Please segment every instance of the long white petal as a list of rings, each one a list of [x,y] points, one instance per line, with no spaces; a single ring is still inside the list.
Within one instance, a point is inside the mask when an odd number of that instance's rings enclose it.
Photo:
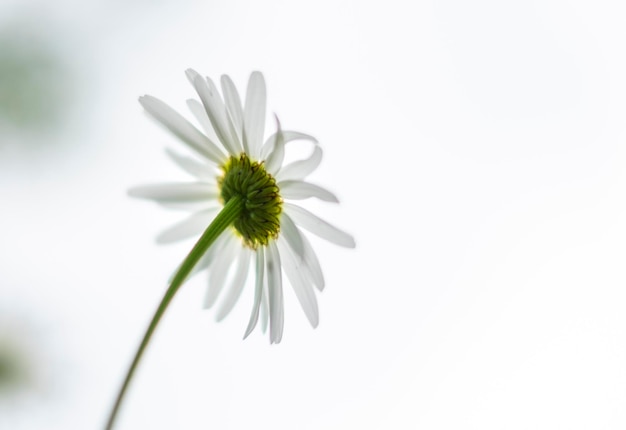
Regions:
[[[319,313],[317,301],[314,291],[309,280],[302,276],[302,267],[298,260],[298,258],[280,237],[277,242],[278,248],[281,256],[282,266],[289,280],[305,314],[310,323],[314,328],[318,326],[319,320]]]
[[[128,190],[128,194],[133,197],[148,199],[160,202],[171,202],[202,201],[202,200],[211,201],[217,199],[217,188],[214,184],[210,184],[201,182],[195,182],[193,183],[173,183],[157,184],[138,186],[132,188]]]
[[[322,270],[314,250],[306,237],[295,225],[289,216],[283,212],[281,222],[281,228],[292,223],[288,228],[289,234],[283,234],[285,240],[297,257],[297,261],[300,268],[306,272],[302,275],[310,278],[315,286],[321,291],[324,289],[325,283]]]
[[[312,142],[316,145],[318,143],[317,139],[307,134],[301,133],[296,131],[286,130],[282,130],[283,135],[285,144],[286,144],[295,140],[307,140]],[[276,137],[276,133],[272,133],[266,140],[261,149],[260,155],[260,159],[266,159],[268,155],[272,152]]]
[[[209,139],[213,142],[219,142],[219,139],[214,129],[203,105],[201,102],[195,99],[187,99],[186,102],[189,109],[192,113],[202,128]],[[216,146],[222,155],[221,161],[225,158],[223,151]]]
[[[221,252],[222,248],[225,244],[227,235],[223,234],[217,238],[213,244],[201,258],[199,262],[195,266],[192,270],[187,279],[189,279],[197,274],[202,271],[208,268],[212,263],[214,259],[214,255]],[[180,265],[179,265],[169,278],[167,283],[171,283],[175,274],[179,271]]]
[[[221,96],[215,83],[207,76],[205,79],[213,96],[215,104],[216,111],[219,115],[221,124],[225,124],[224,135],[225,139],[227,139],[229,145],[232,146],[234,152],[233,155],[239,155],[242,151],[242,147],[238,137],[238,134],[231,118],[229,114],[225,103]]]
[[[214,83],[209,77],[206,77],[207,82],[212,93],[217,99],[219,107],[223,110],[223,121],[226,125],[228,142],[232,147],[234,151],[233,155],[240,155],[243,149],[240,137],[242,133],[238,131],[229,112],[225,103],[220,95],[216,85]]]
[[[168,105],[162,101],[150,95],[146,95],[139,98],[139,102],[150,115],[162,124],[176,136],[200,154],[217,163],[221,161],[221,151],[203,134],[188,121]]]
[[[277,130],[275,134],[275,140],[272,152],[269,155],[265,161],[265,167],[268,173],[275,175],[279,170],[282,166],[284,159],[285,153],[284,142],[284,138],[281,130],[280,123],[276,116]]]
[[[244,339],[247,338],[256,326],[259,317],[259,313],[263,294],[264,276],[264,264],[265,266],[263,247],[259,247],[256,251],[256,271],[255,290],[253,306],[249,322],[244,335]]]
[[[284,166],[275,176],[277,181],[281,182],[287,180],[299,180],[303,179],[315,170],[321,162],[322,158],[322,151],[319,146],[315,146],[313,152],[310,157],[304,160],[298,160]]]
[[[280,256],[275,244],[272,240],[268,246],[268,259],[266,265],[268,277],[268,282],[270,321],[270,343],[280,343],[282,336],[284,324],[284,304],[282,286],[281,261]]]
[[[216,320],[220,321],[228,315],[233,308],[240,296],[247,279],[248,275],[252,251],[246,247],[242,247],[239,252],[237,267],[228,292],[217,313]]]
[[[244,147],[246,144],[250,154],[253,158],[258,158],[264,133],[266,109],[266,87],[263,75],[259,72],[255,70],[250,76],[247,88],[244,112]]]
[[[281,237],[283,237],[296,254],[301,261],[304,256],[304,246],[302,236],[292,219],[287,215],[289,214],[283,212],[281,215]]]
[[[267,276],[265,276],[264,286],[261,301],[260,317],[261,321],[261,330],[264,335],[267,330],[269,319],[269,305],[267,282]],[[267,253],[265,262],[267,262]]]
[[[280,189],[280,193],[283,198],[290,199],[307,199],[313,197],[315,197],[323,201],[337,203],[339,202],[337,198],[333,193],[322,187],[317,185],[302,181],[294,180],[280,181],[278,185]]]
[[[227,111],[234,126],[238,139],[241,140],[243,131],[243,118],[242,103],[236,88],[230,77],[226,75],[222,75],[221,80],[222,93],[223,93]],[[248,152],[244,141],[244,151]]]
[[[342,231],[303,208],[289,203],[284,203],[284,210],[294,220],[296,224],[300,226],[314,234],[335,244],[344,247],[351,248],[355,248],[355,242],[352,236]]]
[[[233,262],[233,257],[235,256],[237,248],[237,239],[233,236],[231,232],[227,231],[223,233],[229,235],[221,253],[216,255],[216,257],[212,264],[212,267],[209,273],[209,284],[205,298],[204,305],[205,308],[209,308],[213,306],[217,298],[225,283],[230,268]]]
[[[211,201],[197,200],[199,201],[185,201],[175,202],[165,201],[161,201],[155,202],[160,206],[167,209],[182,211],[189,213],[194,213],[203,211],[208,210],[217,209],[218,204],[217,200]]]
[[[192,83],[201,100],[206,112],[217,135],[221,143],[231,156],[238,153],[232,138],[228,127],[226,109],[214,85],[210,79],[206,79],[194,72],[188,71],[188,76],[192,79]]]
[[[156,243],[163,244],[173,243],[181,240],[200,235],[209,225],[213,219],[217,208],[211,210],[207,210],[195,213],[182,221],[175,224],[159,234],[156,239]]]
[[[215,256],[221,254],[224,247],[229,241],[230,232],[225,232],[217,238],[213,244],[206,252],[201,258],[200,260],[193,269],[190,275],[190,277],[206,269],[211,267],[215,259]]]
[[[191,175],[201,179],[213,179],[216,175],[216,169],[214,163],[205,163],[190,157],[184,156],[167,147],[166,151],[167,155],[183,170]]]
[[[305,234],[301,233],[301,237],[303,242],[305,252],[304,253],[304,267],[309,275],[313,281],[314,285],[321,291],[325,288],[325,282],[322,270],[317,256]]]

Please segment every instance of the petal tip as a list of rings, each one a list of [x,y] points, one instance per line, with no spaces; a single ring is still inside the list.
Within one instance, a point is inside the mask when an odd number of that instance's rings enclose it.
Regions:
[[[200,74],[193,69],[190,68],[185,71],[187,78],[191,84],[195,86],[196,79],[201,76],[200,75]]]
[[[252,72],[250,76],[250,79],[259,79],[264,80],[264,76],[262,72],[257,70],[256,70]]]
[[[140,186],[136,186],[130,188],[126,190],[127,194],[129,197],[138,198],[145,198],[144,193],[143,195],[142,191],[144,187]]]
[[[150,103],[152,103],[155,98],[154,97],[147,94],[141,95],[143,96],[138,97],[138,101],[142,106],[143,107],[147,109],[147,105]]]

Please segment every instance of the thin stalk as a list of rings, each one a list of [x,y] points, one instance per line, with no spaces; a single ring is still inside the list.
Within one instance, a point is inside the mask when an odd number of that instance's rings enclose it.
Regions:
[[[199,239],[183,262],[174,276],[151,321],[141,342],[124,380],[108,419],[105,429],[111,430],[113,426],[128,387],[140,360],[160,320],[175,294],[198,262],[212,244],[225,229],[229,227],[240,214],[244,206],[244,200],[238,196],[233,196],[228,201]]]

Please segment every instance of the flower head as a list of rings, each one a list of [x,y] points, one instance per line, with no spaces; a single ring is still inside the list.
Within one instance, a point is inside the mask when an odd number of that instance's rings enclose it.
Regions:
[[[168,155],[184,170],[195,178],[194,182],[151,185],[132,188],[129,195],[153,200],[166,207],[184,209],[193,212],[189,217],[161,233],[156,240],[162,244],[200,235],[207,228],[221,208],[233,198],[240,199],[243,206],[228,232],[223,233],[204,255],[194,270],[209,269],[209,284],[204,304],[208,308],[215,304],[222,291],[226,290],[216,317],[220,321],[232,310],[242,291],[252,265],[256,271],[254,300],[251,314],[244,338],[254,329],[260,316],[265,327],[269,315],[271,343],[281,342],[284,323],[282,277],[284,271],[312,327],[318,325],[318,310],[314,287],[321,291],[324,287],[324,278],[316,255],[301,228],[340,246],[355,247],[352,237],[290,201],[314,198],[329,202],[339,202],[330,191],[304,180],[321,164],[322,151],[313,137],[299,132],[282,130],[277,118],[277,130],[264,140],[266,109],[266,88],[262,73],[253,72],[250,77],[243,106],[239,95],[231,79],[225,75],[221,78],[222,97],[212,80],[188,69],[187,76],[202,102],[192,99],[187,101],[189,109],[203,129],[203,133],[160,99],[147,95],[138,99],[146,111],[192,149],[199,157],[190,157],[168,150]],[[309,158],[284,164],[285,147],[293,141],[309,141],[314,148]]]

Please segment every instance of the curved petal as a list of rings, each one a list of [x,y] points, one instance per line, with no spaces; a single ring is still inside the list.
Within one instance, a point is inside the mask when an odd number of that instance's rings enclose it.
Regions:
[[[339,202],[336,196],[331,192],[320,186],[306,182],[297,180],[287,180],[285,181],[281,181],[278,185],[280,189],[280,193],[283,198],[296,200],[301,199],[307,199],[313,197],[315,197],[323,201],[337,203]]]
[[[195,213],[182,221],[175,224],[159,234],[156,239],[156,243],[163,244],[173,243],[181,240],[200,235],[208,226],[213,219],[217,208]]]
[[[254,300],[249,322],[244,335],[244,339],[248,337],[250,333],[254,330],[258,321],[263,292],[264,278],[264,267],[265,263],[264,258],[263,247],[259,247],[256,251],[256,272]]]
[[[207,137],[213,142],[219,142],[219,138],[217,136],[209,118],[204,107],[201,102],[195,99],[187,99],[186,103],[189,109],[200,125],[204,131]],[[216,147],[222,155],[221,161],[225,158],[222,150],[216,145]]]
[[[216,315],[216,320],[219,321],[223,320],[230,312],[233,308],[240,296],[247,279],[248,275],[252,251],[246,247],[242,247],[239,253],[237,266],[234,277],[231,282],[230,288]]]
[[[300,303],[302,308],[310,323],[314,328],[318,326],[319,322],[319,313],[317,301],[314,291],[309,280],[303,277],[301,264],[297,263],[299,259],[287,245],[280,238],[277,242],[278,247],[282,260],[282,266],[292,286],[297,298]]]
[[[298,257],[297,261],[301,268],[306,272],[302,275],[310,278],[315,286],[321,291],[324,289],[325,283],[324,277],[316,254],[306,236],[294,225],[290,235],[285,234],[285,240],[289,245],[291,249]],[[282,215],[283,225],[285,225],[285,220],[289,220],[288,222],[294,223],[285,212]],[[298,240],[294,241],[295,245],[291,244],[289,240],[289,236],[296,236]],[[298,250],[298,246],[302,246],[302,253],[300,254]]]
[[[310,157],[304,160],[298,160],[284,166],[276,175],[276,180],[280,182],[287,180],[299,180],[303,179],[315,170],[321,162],[322,158],[322,151],[319,146],[315,146],[313,152]]]
[[[301,237],[303,242],[304,248],[304,267],[307,271],[308,275],[312,278],[313,284],[317,287],[319,291],[323,290],[325,286],[325,282],[322,270],[317,256],[305,234],[301,233]]]
[[[229,240],[228,233],[219,236],[212,245],[201,258],[200,260],[192,270],[189,276],[190,277],[210,267],[214,261],[216,255],[221,254],[223,249],[227,244]]]
[[[206,201],[200,200],[198,201],[184,201],[178,202],[160,201],[155,203],[164,208],[192,213],[200,212],[207,210],[216,210],[219,208],[217,207],[218,201]]]
[[[162,101],[150,95],[146,95],[139,98],[139,102],[150,115],[164,126],[171,132],[197,152],[212,161],[219,163],[221,152],[209,138],[203,134],[188,121],[168,105]]]
[[[214,98],[216,108],[219,109],[219,113],[222,118],[220,121],[227,126],[226,127],[224,136],[228,140],[228,144],[233,147],[234,153],[231,155],[239,155],[242,151],[242,146],[239,138],[239,134],[236,129],[231,117],[228,112],[226,105],[221,96],[214,82],[207,76],[205,79]]]
[[[205,79],[194,71],[188,70],[187,72],[188,76],[200,98],[216,134],[224,147],[230,155],[235,155],[238,153],[236,145],[230,133],[225,105],[221,99],[213,82],[208,78]]]
[[[222,249],[227,242],[228,235],[223,234],[218,237],[210,248],[206,252],[201,258],[199,262],[195,266],[190,273],[187,278],[188,279],[196,275],[200,272],[208,268],[213,263],[215,254],[221,253]],[[168,283],[172,282],[173,278],[180,268],[180,263],[179,265],[169,278]]]
[[[284,147],[285,143],[278,118],[276,117],[277,128],[277,132],[275,134],[275,139],[272,152],[270,153],[265,162],[265,168],[270,174],[274,174],[279,171],[282,166],[284,159],[285,152]]]
[[[281,237],[283,237],[298,257],[300,261],[304,256],[304,246],[301,235],[298,229],[292,219],[285,213],[281,213]]]
[[[223,247],[222,252],[217,254],[212,264],[213,267],[209,273],[209,286],[205,297],[204,308],[211,308],[215,303],[219,294],[223,288],[237,250],[238,244],[236,238],[229,231],[222,233],[228,235],[227,241]]]
[[[342,231],[303,208],[289,203],[284,203],[285,212],[289,214],[295,222],[298,225],[314,234],[335,244],[344,247],[351,248],[355,248],[355,242],[352,236]]]
[[[193,158],[184,156],[169,148],[166,148],[166,154],[183,170],[193,176],[202,179],[213,179],[216,175],[215,165],[211,163],[203,163]]]
[[[153,200],[159,202],[171,202],[208,201],[217,200],[217,187],[213,184],[201,182],[195,182],[193,183],[173,183],[157,184],[138,186],[132,188],[128,190],[128,194],[133,197]]]
[[[307,134],[302,133],[295,131],[286,130],[282,130],[282,132],[285,144],[295,140],[307,140],[312,142],[316,145],[318,143],[317,139]],[[260,154],[260,159],[266,159],[268,155],[272,152],[275,140],[275,133],[274,133],[268,137],[263,145]]]
[[[269,319],[269,305],[267,282],[267,275],[265,278],[263,292],[262,291],[261,304],[260,314],[261,324],[261,330],[264,335],[267,330]],[[267,262],[267,253],[265,261]]]
[[[268,258],[266,264],[268,279],[269,307],[270,319],[270,343],[280,343],[282,337],[284,325],[284,304],[282,286],[281,263],[280,256],[273,240],[268,244]]]
[[[250,76],[247,88],[244,112],[244,147],[248,148],[250,155],[254,158],[258,158],[264,133],[266,109],[266,87],[263,75],[259,72],[255,70]]]
[[[240,141],[242,139],[243,127],[243,113],[241,100],[235,86],[230,77],[226,75],[222,75],[221,80],[222,93],[223,93],[227,111],[234,127],[238,138]],[[248,153],[248,147],[247,149],[244,141],[244,151]]]

